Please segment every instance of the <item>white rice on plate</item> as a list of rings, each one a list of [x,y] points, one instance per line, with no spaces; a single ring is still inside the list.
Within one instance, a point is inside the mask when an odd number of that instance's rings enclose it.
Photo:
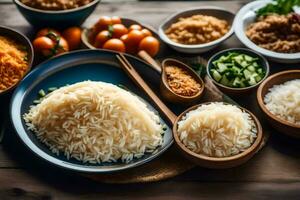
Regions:
[[[279,85],[274,85],[271,89],[270,87],[269,91],[264,98],[264,102],[266,106],[267,109],[273,114],[281,119],[297,125],[300,125],[300,79],[296,79],[294,80],[288,81],[284,83]]]
[[[250,115],[236,106],[225,104],[221,102],[215,102],[217,103],[203,104],[196,109],[188,112],[178,123],[178,134],[181,141],[187,148],[196,153],[212,157],[226,157],[238,154],[249,148],[254,142],[257,136],[257,132],[255,124]]]
[[[133,159],[142,157],[147,152],[152,152],[163,143],[163,127],[160,123],[159,116],[149,109],[145,103],[129,92],[109,83],[99,82],[85,81],[60,88],[49,94],[42,100],[40,104],[32,106],[28,113],[24,114],[24,119],[28,128],[34,132],[38,138],[50,148],[52,152],[58,155],[62,152],[68,159],[74,158],[80,161],[91,163],[114,162],[120,159],[123,162],[129,162]]]

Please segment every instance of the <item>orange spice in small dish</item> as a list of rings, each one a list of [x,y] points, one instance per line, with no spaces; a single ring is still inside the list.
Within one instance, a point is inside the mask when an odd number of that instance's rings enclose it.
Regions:
[[[173,92],[179,95],[186,96],[194,96],[200,91],[201,87],[201,85],[190,75],[189,75],[187,71],[179,67],[173,66],[169,66],[165,67],[166,77],[168,85]]]
[[[28,69],[28,53],[24,46],[17,44],[15,41],[10,38],[2,36],[0,36],[0,93],[8,89],[13,86],[22,79]]]

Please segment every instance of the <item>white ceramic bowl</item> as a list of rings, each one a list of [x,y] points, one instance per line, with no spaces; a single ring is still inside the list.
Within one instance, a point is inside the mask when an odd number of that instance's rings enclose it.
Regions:
[[[233,29],[232,25],[234,20],[234,14],[222,8],[216,7],[198,7],[200,8],[195,8],[179,12],[171,16],[165,20],[159,28],[159,34],[160,38],[172,48],[176,50],[177,51],[185,53],[203,53],[208,51],[216,47],[223,42],[229,38],[233,33]],[[196,14],[200,14],[212,16],[219,18],[219,19],[223,19],[227,21],[231,27],[228,33],[216,40],[208,43],[196,45],[186,45],[174,42],[170,39],[169,39],[165,33],[165,30],[172,24],[177,22],[179,18],[184,17],[189,17]]]
[[[300,62],[300,53],[279,53],[265,49],[260,47],[254,43],[246,36],[245,31],[248,26],[256,20],[256,11],[272,1],[273,0],[260,0],[249,3],[240,9],[236,16],[233,24],[234,30],[235,33],[238,38],[244,45],[253,50],[256,51],[265,56],[269,59],[276,62],[283,63],[295,63]]]

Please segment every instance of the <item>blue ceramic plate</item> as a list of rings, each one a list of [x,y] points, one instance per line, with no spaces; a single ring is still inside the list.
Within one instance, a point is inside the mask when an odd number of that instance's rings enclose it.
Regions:
[[[141,158],[133,160],[129,163],[115,162],[117,163],[89,164],[84,164],[74,159],[67,160],[64,155],[58,156],[52,153],[49,148],[38,140],[33,132],[28,131],[24,121],[22,117],[24,113],[28,112],[29,107],[37,97],[39,89],[47,90],[47,88],[64,86],[70,84],[87,80],[108,82],[115,84],[121,84],[125,86],[131,91],[139,96],[148,102],[150,102],[141,91],[127,76],[120,67],[116,57],[116,53],[102,50],[82,50],[56,57],[45,62],[36,67],[32,72],[28,74],[16,89],[12,97],[10,114],[14,128],[21,139],[27,147],[40,157],[53,164],[68,169],[84,172],[102,172],[102,173],[122,170],[134,167],[148,162],[161,154],[171,146],[173,140],[171,131],[169,127],[165,132],[164,137],[164,141],[161,147],[158,147],[156,151],[150,154],[146,154]],[[144,62],[132,56],[127,56],[128,59],[148,84],[152,87],[154,91],[159,91],[159,85],[160,75]],[[150,105],[150,109],[156,110]],[[162,123],[166,123],[161,118]]]

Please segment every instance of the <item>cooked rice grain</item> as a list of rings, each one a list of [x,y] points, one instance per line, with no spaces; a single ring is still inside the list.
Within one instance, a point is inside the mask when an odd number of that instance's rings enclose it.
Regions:
[[[195,153],[213,157],[226,157],[238,154],[249,148],[255,140],[257,131],[253,120],[250,115],[234,105],[227,105],[220,103],[213,103],[202,105],[196,109],[189,112],[184,116],[182,120],[178,122],[178,133],[180,139],[186,147]]]
[[[297,125],[300,125],[300,79],[296,79],[294,80],[288,81],[280,85],[274,85],[271,89],[270,87],[269,91],[264,98],[264,100],[266,107],[270,112],[283,120],[293,123]]]
[[[128,162],[135,158],[143,156],[145,152],[153,152],[157,147],[161,145],[163,140],[162,133],[162,126],[157,115],[149,109],[145,103],[131,93],[111,84],[99,82],[86,81],[63,87],[47,95],[40,104],[31,107],[28,113],[23,116],[29,129],[35,132],[38,138],[50,148],[52,152],[58,155],[62,152],[68,158],[74,158],[81,161],[91,163],[114,162],[120,159],[124,162]]]

